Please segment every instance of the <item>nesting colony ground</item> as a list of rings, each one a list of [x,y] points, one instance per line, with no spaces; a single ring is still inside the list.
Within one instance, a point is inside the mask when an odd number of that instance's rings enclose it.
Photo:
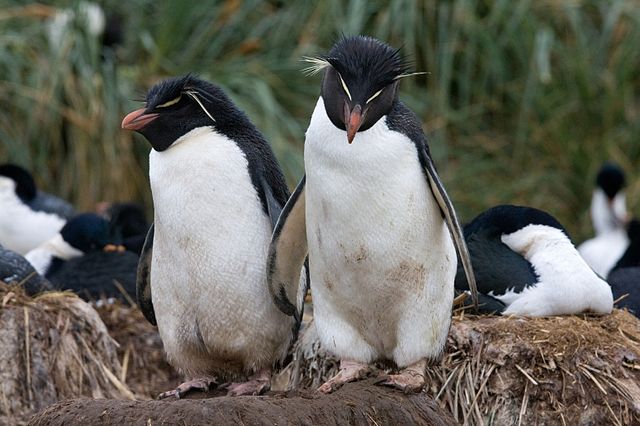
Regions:
[[[82,395],[95,398],[108,398],[131,399],[135,397],[119,379],[122,373],[116,350],[117,345],[94,309],[80,298],[68,292],[56,292],[46,293],[34,299],[25,295],[20,286],[8,286],[0,281],[0,424],[15,425],[23,424],[31,414],[57,401]]]
[[[375,386],[372,380],[350,385],[330,396],[319,395],[313,389],[337,371],[338,361],[327,355],[320,346],[311,321],[295,348],[293,361],[278,378],[289,381],[290,392],[274,392],[262,397],[234,398],[223,397],[197,401],[134,401],[130,399],[146,399],[179,383],[182,378],[165,363],[157,331],[144,320],[137,308],[119,304],[99,308],[100,317],[92,307],[69,293],[48,293],[32,299],[24,295],[19,288],[0,285],[0,387],[0,424],[22,424],[34,412],[56,403],[32,418],[32,424],[94,424],[120,424],[124,421],[157,421],[174,422],[181,418],[197,424],[214,420],[255,422],[344,421],[359,424],[404,420],[415,423],[426,422],[505,425],[526,424],[640,424],[640,321],[626,312],[617,310],[605,317],[573,316],[536,319],[473,316],[458,314],[454,317],[444,358],[427,371],[427,388],[422,394],[406,396],[397,391]],[[57,402],[80,396],[105,399],[81,399]]]
[[[457,315],[453,320],[445,355],[440,363],[429,368],[427,372],[428,394],[432,396],[461,423],[477,425],[485,424],[500,425],[547,425],[640,424],[640,321],[625,311],[615,310],[613,314],[604,317],[584,316],[573,316],[531,319],[512,317],[481,317]],[[291,385],[298,387],[315,387],[336,372],[338,363],[322,350],[311,325],[297,346],[291,368]]]

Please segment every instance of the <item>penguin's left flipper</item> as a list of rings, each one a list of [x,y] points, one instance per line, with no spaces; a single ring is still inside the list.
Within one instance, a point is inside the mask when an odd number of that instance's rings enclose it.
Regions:
[[[305,208],[305,178],[304,176],[287,202],[275,226],[271,241],[267,263],[267,280],[270,293],[275,303],[282,312],[296,318],[296,324],[300,323],[302,314],[303,302],[309,283],[308,263],[306,259],[308,251],[306,233]]]
[[[420,159],[424,169],[432,192],[442,212],[455,245],[463,267],[471,293],[474,306],[477,311],[478,308],[478,294],[475,277],[469,252],[459,223],[455,211],[451,202],[438,175],[432,160],[425,147],[419,148]]]
[[[157,325],[156,319],[151,296],[150,274],[154,233],[154,224],[152,224],[146,236],[139,260],[136,279],[136,296],[138,304],[145,318],[153,325]]]

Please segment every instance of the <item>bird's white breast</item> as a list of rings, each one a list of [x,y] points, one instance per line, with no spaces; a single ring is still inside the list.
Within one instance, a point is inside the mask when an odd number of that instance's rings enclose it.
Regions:
[[[279,312],[270,298],[266,284],[265,261],[272,228],[251,181],[246,157],[234,142],[208,128],[198,128],[183,136],[164,152],[152,151],[150,155],[150,178],[155,210],[155,232],[151,271],[152,298],[160,332],[169,357],[180,367],[194,373],[224,368],[218,359],[235,359],[247,368],[272,362],[275,352],[287,350],[285,338],[290,326],[289,319]]]
[[[28,252],[25,257],[38,273],[44,276],[48,272],[54,257],[64,260],[69,260],[83,255],[83,252],[72,246],[63,239],[61,234],[58,234],[36,248]]]
[[[13,180],[0,176],[0,245],[23,255],[56,235],[65,224],[65,220],[54,214],[32,211],[15,193],[15,184]]]
[[[602,314],[610,313],[613,307],[613,300],[611,290],[608,284],[594,273],[577,251],[567,236],[559,229],[548,226],[531,224],[513,233],[502,236],[502,241],[513,250],[519,253],[532,264],[536,273],[539,277],[539,281],[536,285],[526,288],[520,293],[509,292],[503,296],[494,296],[510,304],[503,314],[507,315],[511,314],[535,316],[574,314],[587,311]]]
[[[352,144],[348,144],[345,131],[336,128],[327,117],[321,98],[313,114],[306,138],[305,150],[306,188],[306,218],[315,316],[319,334],[325,347],[343,357],[364,361],[380,357],[392,359],[405,365],[418,359],[437,355],[444,343],[449,322],[456,262],[455,249],[434,197],[431,193],[420,165],[415,145],[403,134],[388,130],[385,116],[368,130],[357,133]]]

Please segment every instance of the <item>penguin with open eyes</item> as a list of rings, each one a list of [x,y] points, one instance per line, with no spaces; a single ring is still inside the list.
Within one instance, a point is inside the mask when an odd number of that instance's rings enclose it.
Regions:
[[[299,293],[300,269],[308,250],[315,323],[322,346],[340,358],[340,372],[318,389],[326,394],[346,382],[358,379],[369,372],[370,364],[379,360],[393,361],[401,371],[382,380],[381,384],[416,392],[424,386],[426,362],[439,358],[443,350],[450,324],[458,250],[472,287],[474,283],[469,257],[453,207],[436,172],[419,120],[398,98],[399,80],[408,75],[398,50],[370,37],[356,36],[340,39],[325,57],[313,59],[315,69],[324,71],[320,95],[307,130],[304,154],[305,176],[283,210],[272,239],[268,267],[270,288],[276,302],[284,312],[295,313],[296,307],[292,302]]]
[[[609,162],[602,165],[596,177],[596,186],[592,195],[590,213],[596,236],[584,242],[577,249],[592,269],[601,276],[606,277],[616,263],[623,255],[629,244],[626,227],[628,220],[624,187],[626,183],[624,171],[617,165]]]
[[[297,330],[300,314],[290,317],[280,312],[271,299],[267,285],[265,265],[273,227],[289,195],[283,175],[268,143],[243,112],[239,110],[219,87],[192,76],[188,75],[164,81],[151,88],[147,95],[145,107],[126,115],[121,127],[141,133],[152,146],[149,158],[149,170],[154,209],[154,221],[143,247],[138,272],[138,301],[147,319],[157,325],[170,363],[183,371],[193,379],[160,396],[181,395],[193,389],[204,389],[223,380],[247,376],[249,380],[228,385],[229,395],[258,394],[269,387],[271,368],[284,358]]]

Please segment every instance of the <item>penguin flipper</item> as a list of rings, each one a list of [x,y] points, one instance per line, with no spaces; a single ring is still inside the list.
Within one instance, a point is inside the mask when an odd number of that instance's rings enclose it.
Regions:
[[[271,222],[272,229],[275,229],[278,219],[283,209],[282,205],[278,201],[275,197],[272,190],[270,186],[264,177],[261,180],[262,190],[264,194],[266,202],[267,212]]]
[[[283,313],[295,317],[298,325],[301,319],[304,296],[309,284],[309,278],[307,256],[307,246],[305,212],[305,176],[301,180],[282,211],[273,232],[267,262],[267,280],[270,293],[275,303]],[[305,266],[304,276],[300,276]]]
[[[455,245],[463,267],[472,297],[473,302],[475,309],[478,309],[478,292],[470,255],[465,240],[464,236],[452,204],[438,175],[432,160],[425,148],[419,150],[423,166],[432,192],[442,212]]]
[[[151,264],[154,234],[154,224],[152,224],[148,232],[141,252],[137,269],[136,280],[136,296],[138,304],[145,318],[153,325],[157,325],[151,294],[150,275]]]

